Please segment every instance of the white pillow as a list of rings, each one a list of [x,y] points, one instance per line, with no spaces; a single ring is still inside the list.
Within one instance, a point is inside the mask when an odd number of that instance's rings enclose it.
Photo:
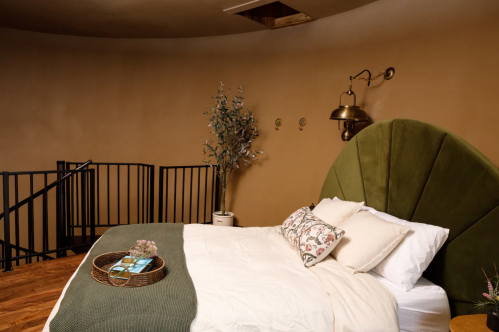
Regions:
[[[396,223],[400,225],[409,226],[411,229],[401,243],[378,265],[371,270],[387,279],[397,286],[406,291],[412,289],[446,241],[450,230],[432,225],[407,221],[385,213],[377,211],[373,208],[364,206],[361,210],[369,211],[385,221]],[[332,201],[341,201],[339,198],[335,197]]]
[[[397,248],[372,270],[406,291],[411,290],[427,268],[447,239],[449,234],[449,230],[437,226],[403,220],[382,212],[377,211],[375,215],[380,218],[389,222],[410,227],[410,231]]]
[[[409,231],[410,227],[386,221],[379,218],[366,210],[356,213],[341,224],[341,228],[346,232],[341,241],[332,252],[332,256],[342,265],[353,269],[353,273],[360,272],[367,272],[380,263],[384,258],[388,256],[403,239]]]
[[[312,266],[327,257],[340,241],[345,232],[341,229],[335,227],[325,223],[312,213],[308,207],[303,207],[295,212],[285,220],[281,227],[281,233],[286,240],[291,244],[300,255],[306,267]]]
[[[338,201],[332,200],[328,198],[324,198],[313,210],[313,214],[320,218],[323,221],[333,226],[337,227],[343,222],[350,217],[360,210],[364,203],[364,202],[359,203],[339,200]]]

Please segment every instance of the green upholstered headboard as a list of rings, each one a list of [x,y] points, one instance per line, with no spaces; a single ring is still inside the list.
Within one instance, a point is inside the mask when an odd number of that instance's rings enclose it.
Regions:
[[[423,276],[446,290],[453,316],[478,312],[474,308],[473,301],[480,300],[487,287],[481,267],[492,272],[494,262],[499,262],[499,169],[477,150],[460,138],[438,127],[414,120],[395,119],[374,124],[361,131],[341,151],[330,170],[323,186],[320,198],[337,196],[342,199],[353,201],[365,201],[366,205],[406,220],[436,225],[450,229],[449,238]]]

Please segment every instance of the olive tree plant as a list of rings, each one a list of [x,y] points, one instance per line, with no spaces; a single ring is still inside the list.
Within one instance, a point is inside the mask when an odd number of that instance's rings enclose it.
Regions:
[[[244,87],[239,87],[237,92],[234,97],[230,100],[230,88],[225,94],[223,82],[221,83],[217,95],[213,97],[216,103],[211,109],[204,113],[208,115],[209,119],[210,134],[215,135],[216,141],[211,138],[205,141],[203,148],[204,154],[213,159],[217,166],[216,172],[221,184],[221,203],[222,215],[227,215],[225,202],[226,192],[233,171],[238,168],[241,163],[248,165],[253,161],[258,160],[257,155],[263,153],[263,149],[259,151],[251,150],[251,146],[258,135],[258,130],[253,113],[248,109],[243,112],[244,99],[243,95],[244,91]],[[212,160],[208,160],[204,159],[204,163],[213,167]]]

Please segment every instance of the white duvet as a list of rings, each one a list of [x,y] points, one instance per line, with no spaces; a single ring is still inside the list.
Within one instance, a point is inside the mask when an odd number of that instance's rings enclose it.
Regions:
[[[331,257],[309,269],[304,267],[301,258],[273,227],[257,228],[231,228],[200,225],[189,225],[184,228],[184,247],[188,269],[195,286],[198,300],[198,309],[197,316],[191,327],[191,331],[326,331],[387,332],[399,330],[396,300],[391,293],[375,278],[367,274],[357,274],[353,275],[342,267]]]
[[[389,290],[369,274],[352,274],[343,268],[331,257],[309,269],[305,267],[299,256],[277,231],[275,227],[253,228],[233,228],[194,224],[184,226],[184,247],[188,269],[196,290],[198,304],[197,315],[191,326],[191,331],[195,332],[236,331],[240,332],[267,331],[285,331],[384,332],[399,331],[396,299]],[[57,311],[61,300],[71,280],[70,280],[49,318],[43,331],[47,331],[50,321]]]

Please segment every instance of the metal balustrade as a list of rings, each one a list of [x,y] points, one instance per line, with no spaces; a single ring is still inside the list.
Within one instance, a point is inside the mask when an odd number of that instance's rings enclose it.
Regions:
[[[122,225],[155,222],[155,198],[158,197],[157,222],[212,223],[212,212],[219,208],[220,187],[215,168],[206,165],[184,166],[159,166],[159,186],[155,186],[155,166],[141,163],[95,163],[90,160],[86,162],[72,162],[58,161],[56,171],[1,172],[3,188],[1,192],[3,212],[0,216],[0,267],[5,272],[11,271],[12,267],[37,261],[57,258],[76,253],[86,252],[107,228]],[[23,200],[19,201],[21,195],[29,196]],[[50,183],[51,176],[57,179]],[[35,187],[42,188],[35,192]]]

